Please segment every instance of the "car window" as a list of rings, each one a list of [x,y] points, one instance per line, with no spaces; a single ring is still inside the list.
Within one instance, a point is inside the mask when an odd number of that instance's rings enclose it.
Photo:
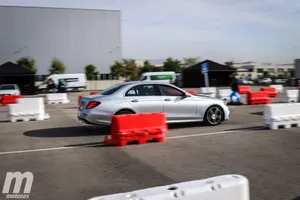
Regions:
[[[141,81],[147,80],[147,76],[143,76],[140,80]]]
[[[13,86],[15,85],[2,85],[1,87],[0,85],[0,90],[14,90],[17,89]]]
[[[101,95],[109,95],[114,93],[120,89],[127,85],[128,84],[120,84],[122,85],[118,85],[114,86],[102,91],[103,92],[98,93]]]
[[[159,85],[159,89],[163,97],[164,96],[183,96],[184,94],[183,92],[177,89],[170,86],[164,85]]]
[[[125,96],[158,96],[159,94],[155,88],[155,86],[153,85],[140,85],[136,86],[130,89],[126,92]]]

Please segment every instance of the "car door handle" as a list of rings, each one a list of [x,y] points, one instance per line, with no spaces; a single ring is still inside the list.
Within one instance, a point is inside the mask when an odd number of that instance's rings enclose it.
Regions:
[[[171,99],[167,98],[168,99],[164,99],[164,101],[171,101]]]
[[[139,102],[137,101],[139,100],[135,99],[130,102]]]

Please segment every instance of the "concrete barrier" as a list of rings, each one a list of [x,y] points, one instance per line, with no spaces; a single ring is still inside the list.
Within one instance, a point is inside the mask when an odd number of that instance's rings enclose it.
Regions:
[[[174,200],[178,199],[187,200],[250,200],[249,187],[249,182],[247,178],[243,176],[239,175],[224,175],[222,176],[214,177],[206,179],[184,182],[172,185],[155,187],[146,189],[138,190],[131,192],[95,197],[88,200]]]
[[[217,89],[216,87],[201,87],[200,90],[200,94],[203,95],[211,97],[216,97]]]
[[[49,114],[45,113],[44,100],[44,98],[40,97],[38,98],[21,98],[17,100],[17,104],[12,104],[8,105],[8,109],[9,113],[8,113],[10,121],[12,122],[21,121],[40,120],[44,120],[50,118]]]
[[[269,128],[274,130],[279,128],[279,126],[283,126],[285,128],[290,128],[294,125],[295,126],[300,127],[300,103],[282,103],[280,104],[270,104],[265,106],[264,109],[264,122],[265,126]]]
[[[93,81],[87,81],[87,90],[103,90],[107,88],[124,82],[124,80],[95,80]]]
[[[70,102],[70,99],[69,101],[67,93],[48,93],[50,94],[46,94],[46,103],[49,104],[66,104]]]
[[[284,90],[284,89],[283,85],[271,85],[268,87],[275,88],[278,93],[282,93]]]
[[[230,89],[219,89],[218,92],[218,98],[222,99],[224,101],[230,101],[230,96],[232,92],[232,90]]]
[[[124,82],[124,80],[91,80],[87,81],[87,90],[103,90],[114,85],[119,84]],[[37,86],[42,83],[44,83],[39,81],[40,82],[35,82],[35,86]]]
[[[292,89],[290,90],[286,90],[286,95],[288,103],[289,102],[298,102],[299,96],[299,90],[297,89]]]

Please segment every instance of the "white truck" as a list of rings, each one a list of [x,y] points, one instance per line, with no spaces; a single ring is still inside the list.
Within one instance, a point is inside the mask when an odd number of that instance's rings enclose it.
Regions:
[[[158,82],[169,83],[174,84],[176,80],[176,73],[172,71],[168,71],[170,72],[147,72],[142,74],[140,80],[141,81],[153,81]]]
[[[81,91],[87,88],[87,79],[85,74],[77,73],[79,74],[54,74],[47,77],[45,81],[39,85],[37,87],[38,92],[45,92],[47,89],[47,84],[50,79],[52,79],[57,87],[60,79],[64,79],[64,80],[66,83],[67,87],[67,91]]]

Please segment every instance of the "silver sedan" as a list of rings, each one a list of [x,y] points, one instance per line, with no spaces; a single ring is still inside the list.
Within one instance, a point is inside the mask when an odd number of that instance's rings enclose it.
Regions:
[[[194,96],[175,86],[170,84],[148,82],[142,81],[144,82],[126,82],[122,84],[116,85],[103,91],[96,95],[82,97],[78,110],[78,120],[84,123],[89,124],[110,125],[112,116],[115,115],[156,112],[165,112],[167,115],[167,123],[201,122],[203,122],[208,125],[215,125],[220,124],[223,120],[228,120],[230,111],[224,102],[220,99],[203,96]]]

